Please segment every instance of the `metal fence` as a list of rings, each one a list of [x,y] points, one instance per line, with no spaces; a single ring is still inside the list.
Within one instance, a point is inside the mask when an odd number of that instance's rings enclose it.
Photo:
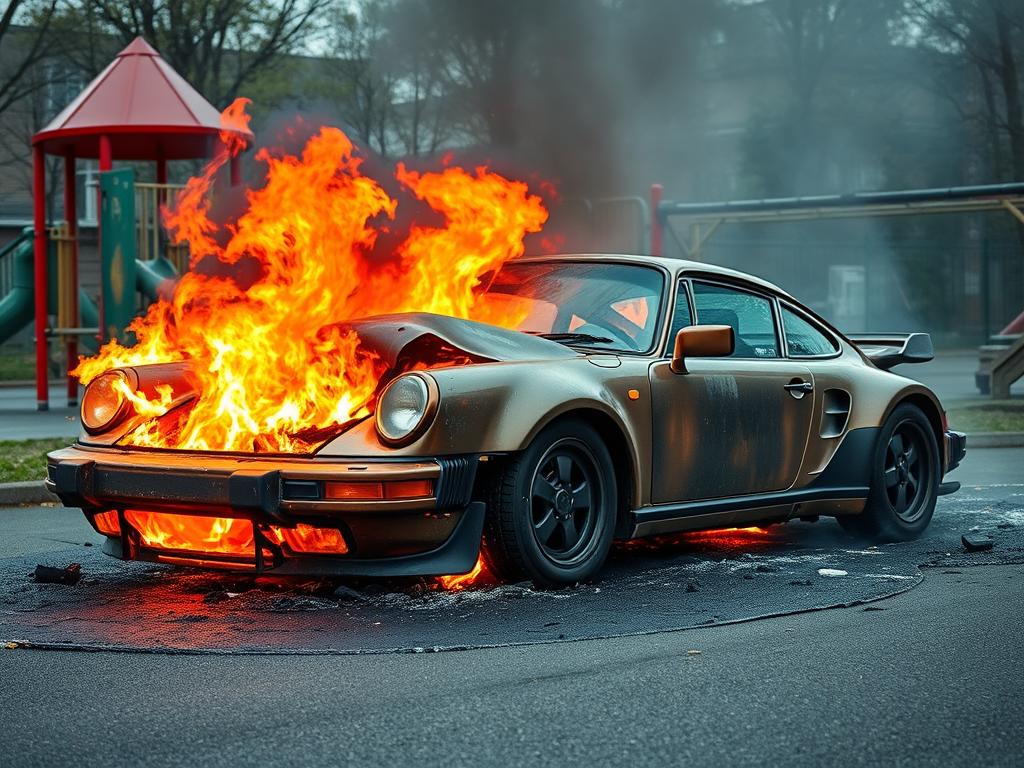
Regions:
[[[936,239],[891,240],[874,238],[837,240],[795,239],[735,239],[718,236],[705,245],[702,260],[756,274],[788,290],[847,331],[889,331],[921,327],[975,344],[997,332],[1024,309],[1024,255],[1016,243],[1008,240],[980,245],[981,253],[973,257],[967,248]],[[843,293],[837,288],[837,274],[854,275],[862,274],[862,304],[859,309],[843,305]],[[977,272],[964,266],[972,259],[978,263]]]

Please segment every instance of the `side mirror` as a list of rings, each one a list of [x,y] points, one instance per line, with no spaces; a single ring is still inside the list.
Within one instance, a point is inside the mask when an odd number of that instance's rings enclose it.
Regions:
[[[682,328],[677,334],[674,344],[674,350],[670,367],[673,373],[680,374],[687,373],[685,362],[686,357],[726,357],[733,354],[735,347],[734,329],[727,325],[696,325]]]

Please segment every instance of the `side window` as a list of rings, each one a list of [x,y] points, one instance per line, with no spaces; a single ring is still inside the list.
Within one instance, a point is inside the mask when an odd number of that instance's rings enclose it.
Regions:
[[[733,328],[735,336],[735,350],[732,356],[736,358],[776,358],[780,356],[771,300],[742,290],[694,281],[693,286],[698,325],[728,325]]]
[[[684,281],[680,281],[678,285],[676,304],[674,310],[670,327],[670,335],[668,341],[666,352],[666,356],[671,357],[674,349],[675,337],[682,328],[693,325],[693,318],[688,295]]]
[[[832,355],[839,350],[836,344],[827,336],[804,318],[784,306],[782,306],[782,321],[785,332],[789,355],[796,357],[807,357]]]

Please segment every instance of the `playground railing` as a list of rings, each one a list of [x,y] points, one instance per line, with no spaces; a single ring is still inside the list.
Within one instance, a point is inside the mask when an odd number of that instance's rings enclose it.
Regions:
[[[172,245],[167,242],[166,232],[162,224],[161,209],[169,203],[184,185],[138,182],[134,184],[136,200],[137,240],[138,244],[137,258],[145,262],[166,255],[177,267],[182,259],[183,247]],[[184,258],[186,265],[188,260],[186,251]]]

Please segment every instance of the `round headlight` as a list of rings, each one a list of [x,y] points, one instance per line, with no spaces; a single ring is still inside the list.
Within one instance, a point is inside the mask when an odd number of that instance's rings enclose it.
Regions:
[[[437,408],[437,387],[433,380],[421,374],[406,374],[395,379],[387,386],[381,395],[376,410],[376,425],[378,433],[384,442],[395,445],[410,442],[421,433],[429,423]]]
[[[86,430],[91,433],[103,432],[127,414],[130,405],[118,383],[122,381],[130,385],[129,378],[123,371],[116,370],[104,373],[92,381],[85,390],[81,407],[81,420]]]

